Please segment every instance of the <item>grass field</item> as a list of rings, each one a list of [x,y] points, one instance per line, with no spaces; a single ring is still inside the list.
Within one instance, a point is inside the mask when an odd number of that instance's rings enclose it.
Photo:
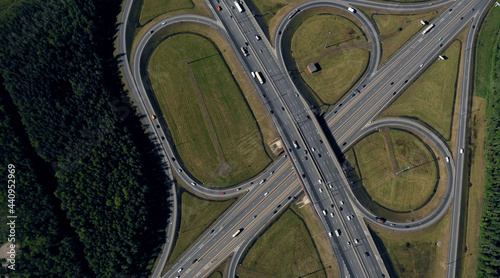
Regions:
[[[381,14],[376,13],[372,15],[372,19],[375,21],[380,33],[380,40],[382,43],[382,50],[381,65],[391,58],[393,54],[418,32],[427,26],[421,26],[420,20],[428,22],[438,15],[438,10],[424,13],[408,14]]]
[[[379,117],[392,116],[404,116],[418,119],[435,129],[445,140],[450,140],[452,124],[452,118],[455,101],[455,97],[461,48],[461,41],[455,41],[446,49],[442,55],[446,56],[448,60],[437,60],[393,103],[381,113]]]
[[[374,201],[391,210],[401,212],[405,212],[414,210],[424,205],[432,195],[436,185],[437,177],[437,170],[431,154],[427,148],[413,135],[404,131],[383,129],[381,132],[373,133],[355,145],[354,149],[359,167],[360,176],[367,191]],[[410,165],[410,170],[397,174],[395,174],[407,168]]]
[[[376,226],[368,225],[372,232],[375,232],[374,240],[382,242],[387,252],[381,252],[381,256],[384,257],[384,262],[389,257],[397,274],[392,276],[403,278],[445,277],[446,271],[446,259],[448,254],[449,240],[449,231],[451,211],[448,209],[448,213],[437,223],[432,226],[419,231],[409,233],[395,232],[380,228]]]
[[[224,60],[211,42],[201,36],[193,34],[178,34],[165,39],[152,55],[149,67],[151,82],[157,99],[161,107],[181,158],[189,171],[207,186],[227,186],[248,179],[259,172],[271,161],[264,148],[260,132],[252,113]]]
[[[326,275],[311,237],[310,231],[306,227],[302,219],[295,214],[292,210],[287,210],[255,243],[251,248],[245,258],[242,264],[238,269],[238,276],[242,278],[259,277],[301,277],[301,276],[313,278],[320,277],[326,277]]]
[[[199,236],[226,210],[233,204],[235,200],[231,200],[220,202],[202,200],[186,192],[181,195],[181,202],[182,206],[181,211],[181,221],[177,241],[170,257],[163,270],[163,274],[169,269],[171,264],[191,245],[192,245]]]
[[[156,0],[142,0],[143,3],[141,9],[139,24],[144,25],[158,17],[164,15],[172,16],[180,13],[187,14],[199,14],[210,16],[209,14],[207,15],[207,8],[205,4],[202,0],[173,0],[168,1]]]
[[[314,92],[317,103],[331,105],[335,104],[358,79],[364,72],[368,64],[369,54],[367,41],[362,31],[349,19],[331,14],[316,14],[304,21],[296,31],[292,39],[292,57],[294,58],[297,68],[301,73],[302,78]],[[318,63],[321,68],[319,72],[310,74],[307,69],[308,63]]]

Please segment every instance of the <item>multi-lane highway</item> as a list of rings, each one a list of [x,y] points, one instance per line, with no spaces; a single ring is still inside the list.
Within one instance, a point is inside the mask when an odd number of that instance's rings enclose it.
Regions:
[[[336,254],[340,260],[343,276],[348,275],[357,277],[370,276],[379,277],[383,271],[373,256],[360,255],[374,252],[369,235],[363,233],[362,225],[355,213],[356,209],[351,205],[349,187],[329,143],[308,107],[293,86],[282,63],[265,39],[255,40],[255,35],[265,38],[248,12],[238,13],[233,9],[230,2],[212,3],[208,2],[218,21],[192,16],[181,16],[169,19],[151,28],[153,32],[162,26],[167,26],[171,23],[189,20],[211,25],[224,34],[237,54],[240,45],[247,45],[252,53],[249,58],[239,57],[247,71],[262,71],[267,82],[261,86],[254,79],[254,84],[260,93],[263,101],[269,111],[285,145],[292,163],[327,232],[343,227],[345,231],[338,237],[333,236],[331,241]],[[373,55],[369,73],[360,84],[359,93],[354,98],[342,100],[343,106],[326,118],[332,123],[332,133],[343,149],[355,142],[359,137],[358,131],[366,125],[403,90],[402,89],[423,69],[419,65],[428,64],[475,15],[475,21],[486,5],[479,6],[477,2],[460,1],[452,6],[452,11],[442,15],[435,20],[436,28],[425,36],[417,37],[397,54],[392,60],[377,72],[373,62],[378,55]],[[219,250],[220,246],[241,246],[252,238],[246,240],[244,231],[265,227],[275,212],[262,207],[262,214],[268,217],[260,221],[249,221],[247,225],[256,225],[245,229],[238,236],[226,242],[228,230],[220,234],[217,240],[204,237],[197,243],[210,242],[214,243],[210,250]],[[284,192],[292,192],[297,189],[296,179],[285,178],[283,182],[274,183],[270,180],[261,186],[255,186],[260,177],[242,187],[235,188],[228,194],[238,194],[241,189],[252,189],[246,197],[258,195],[258,190],[269,190],[279,184]],[[199,273],[202,269],[212,268],[197,261],[195,266],[187,266],[185,258],[193,258],[196,254],[192,249],[177,263],[181,263],[178,269],[184,269],[178,274]],[[183,170],[176,165],[169,144],[163,144],[174,169],[181,173],[181,179],[191,184],[189,176],[182,177]],[[146,115],[155,114],[148,100],[143,100],[145,94],[137,93],[136,98],[142,99],[143,107],[139,106]],[[140,68],[134,74],[135,82],[124,68],[129,86],[136,82],[140,88]],[[194,184],[193,187],[207,196],[221,194]],[[238,214],[234,208],[225,217],[233,217],[230,223],[247,216]],[[314,1],[301,9],[320,5],[332,5],[333,1]],[[216,14],[214,7],[221,4],[226,6],[222,9],[228,14]],[[292,170],[282,166],[275,165],[272,170],[287,175],[279,169]],[[159,138],[164,138],[162,131],[152,128]],[[373,52],[377,53],[378,40],[372,39],[374,48]],[[357,4],[376,6],[377,4],[361,1]],[[219,256],[236,249],[228,247]],[[133,65],[140,65],[140,55],[134,55],[138,58]],[[337,7],[346,8],[346,4],[336,3]],[[293,148],[293,141],[297,141],[298,149]],[[277,195],[278,201],[286,196]],[[327,217],[333,212],[337,217]],[[370,34],[371,38],[377,38],[376,34]],[[148,118],[152,127],[156,124]],[[439,44],[437,37],[443,38]],[[138,90],[144,93],[144,87]],[[266,202],[261,202],[262,206],[266,206]],[[373,28],[368,24],[367,29]]]

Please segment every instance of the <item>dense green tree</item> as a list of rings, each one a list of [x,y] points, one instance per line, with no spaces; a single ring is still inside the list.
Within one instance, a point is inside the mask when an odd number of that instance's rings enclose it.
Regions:
[[[125,96],[113,50],[114,21],[120,7],[120,1],[32,0],[23,2],[8,11],[0,31],[0,68],[4,83],[18,111],[25,132],[37,155],[52,166],[54,183],[51,191],[41,186],[33,192],[48,197],[47,201],[40,197],[39,205],[49,206],[55,197],[65,214],[60,214],[55,207],[45,216],[56,213],[67,217],[82,248],[87,262],[94,275],[101,277],[115,277],[119,275],[147,276],[147,265],[162,241],[160,229],[164,228],[167,214],[166,207],[162,200],[166,199],[166,177],[155,146],[145,134],[135,113],[117,114],[116,101],[126,106]],[[79,257],[69,252],[78,246],[71,237],[49,247],[50,251],[63,257]],[[33,273],[34,277],[39,277],[52,264],[34,264],[24,273]],[[74,271],[84,271],[85,265],[71,264],[72,260],[63,261],[55,256],[61,270],[74,265]],[[40,227],[60,234],[62,226]],[[36,235],[26,237],[31,240],[46,240]],[[50,211],[46,206],[42,211]],[[39,254],[33,250],[32,256]]]

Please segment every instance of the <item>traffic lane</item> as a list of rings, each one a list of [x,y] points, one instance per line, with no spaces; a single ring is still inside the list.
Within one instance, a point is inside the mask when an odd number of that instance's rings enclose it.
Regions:
[[[229,221],[220,220],[217,224],[219,228],[214,228],[203,237],[191,250],[200,250],[197,252],[188,252],[188,254],[179,260],[180,262],[184,261],[183,263],[175,265],[173,269],[177,269],[182,268],[183,265],[189,264],[190,260],[194,257],[203,258],[203,253],[207,251],[207,248],[214,244],[213,241],[220,241],[224,237],[234,234],[233,230],[242,224],[242,219],[248,218],[255,212],[248,212],[245,214],[239,214],[231,213],[235,210],[233,208],[229,213],[225,215],[225,218],[230,218]],[[272,198],[264,198],[259,195],[253,196],[253,200],[258,199],[259,203],[252,202],[254,210],[259,210],[254,213],[258,213],[262,212],[262,208],[267,208],[274,201],[276,201],[276,195],[282,194],[286,191],[286,187],[284,190],[273,190],[271,191],[273,195],[268,195]],[[249,200],[242,200],[243,205],[247,208]],[[286,179],[293,179],[290,174]],[[283,185],[285,183],[281,182],[277,186]],[[224,222],[224,224],[219,224]]]
[[[393,61],[399,61],[402,57],[399,55],[403,55],[408,52],[406,51],[411,48],[412,48],[412,44],[415,45],[415,40],[417,40],[418,39],[414,39],[414,41],[404,48],[403,51],[399,52],[394,59],[391,60],[391,63],[387,63],[389,64],[385,66],[387,67],[391,67],[396,63]],[[417,43],[417,48],[421,48],[422,47],[418,45],[418,41]],[[424,44],[427,42],[421,42]],[[439,35],[436,35],[436,39],[438,36]],[[341,122],[346,122],[344,121],[338,121]],[[436,29],[438,29],[437,27]],[[413,47],[415,47],[414,45]]]
[[[203,256],[211,260],[207,269],[205,265],[201,265],[202,259],[200,263],[192,273],[197,273],[199,276],[204,277],[212,272],[217,266],[225,258],[239,246],[243,245],[255,235],[275,217],[294,199],[288,200],[288,196],[293,196],[297,191],[297,186],[287,186],[283,191],[279,190],[275,192],[275,195],[271,195],[267,198],[268,202],[259,206],[262,210],[256,218],[250,214],[237,226],[233,230],[230,237],[228,237],[229,243],[226,241],[222,242]],[[244,228],[236,237],[232,237],[238,229]],[[293,178],[288,181],[293,182]],[[238,240],[233,240],[237,238]]]
[[[236,271],[240,261],[241,261],[242,257],[254,239],[255,238],[251,238],[245,242],[247,244],[243,244],[233,255],[229,264],[228,268],[227,277],[236,277]],[[289,184],[288,187],[295,187],[295,191],[292,192],[291,197],[292,195],[295,200],[300,197],[299,196],[303,195],[303,191],[301,186],[299,186],[299,184],[296,179],[293,183]],[[261,228],[253,235],[256,235],[261,234],[267,225],[268,224],[265,224],[261,226]]]

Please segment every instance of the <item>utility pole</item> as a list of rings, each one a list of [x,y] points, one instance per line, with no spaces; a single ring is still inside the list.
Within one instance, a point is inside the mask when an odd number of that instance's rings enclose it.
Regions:
[[[328,40],[332,32],[331,30],[329,31],[328,32],[327,40],[326,40],[324,48],[326,49],[327,47]]]
[[[187,59],[184,52],[183,48],[180,48],[180,50],[183,55],[186,65],[188,64]]]

